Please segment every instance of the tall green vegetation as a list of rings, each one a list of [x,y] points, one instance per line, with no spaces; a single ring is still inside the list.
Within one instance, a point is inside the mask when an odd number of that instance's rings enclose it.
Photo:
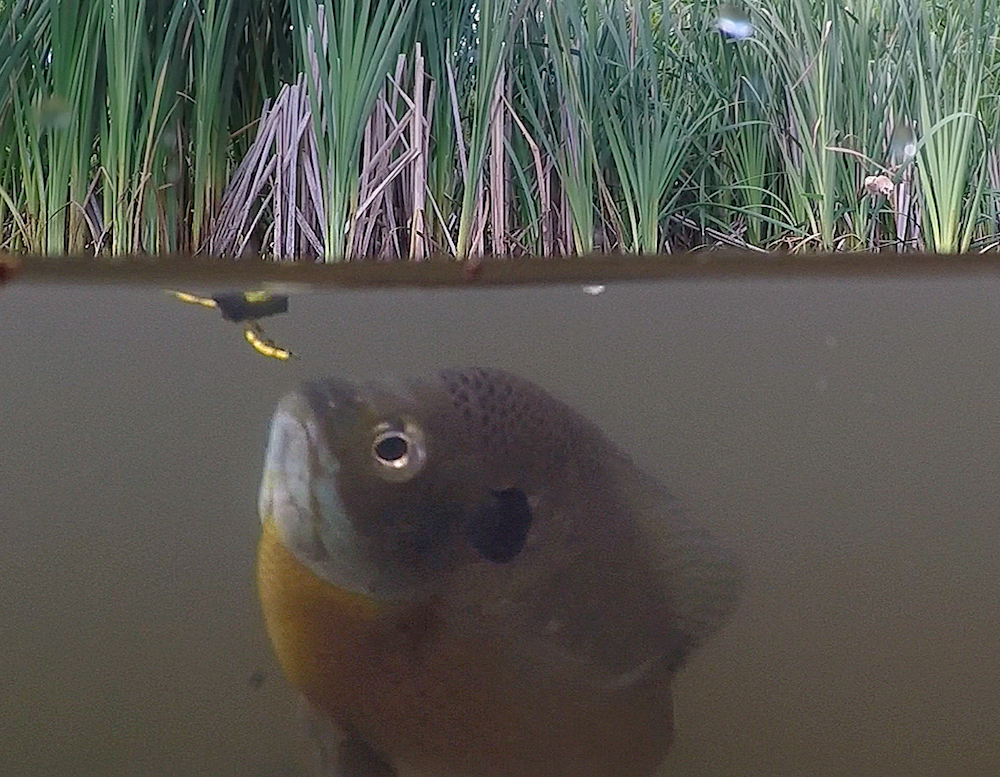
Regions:
[[[998,65],[996,50],[997,20],[995,7],[983,0],[973,0],[965,18],[949,17],[939,26],[925,23],[915,25],[914,66],[921,75],[915,97],[917,119],[925,131],[916,156],[922,176],[923,222],[926,226],[925,238],[930,249],[945,252],[966,251],[971,244],[975,228],[982,214],[980,206],[986,181],[986,164],[989,147],[979,105],[984,99],[994,103],[999,99],[996,93],[984,95],[984,83],[995,85]]]
[[[307,84],[324,198],[323,236],[326,256],[345,257],[354,239],[356,221],[353,216],[359,205],[359,161],[365,125],[399,51],[401,40],[412,19],[414,0],[341,0],[327,5],[295,3],[295,18],[302,65],[307,71]]]
[[[1000,0],[962,0],[944,5],[926,0],[747,0],[734,6],[701,0],[337,0],[0,0],[0,250],[39,253],[261,252],[274,257],[421,259],[429,255],[589,253],[594,250],[650,253],[721,244],[772,250],[970,250],[1000,244]]]

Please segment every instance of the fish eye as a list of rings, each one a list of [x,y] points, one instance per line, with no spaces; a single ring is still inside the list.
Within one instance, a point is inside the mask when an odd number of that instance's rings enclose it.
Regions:
[[[372,447],[373,458],[377,471],[383,477],[396,483],[408,480],[415,476],[422,468],[426,458],[426,449],[422,432],[416,425],[408,422],[401,423],[383,423],[376,427]]]
[[[377,440],[373,447],[374,452],[380,461],[392,466],[401,466],[406,460],[409,445],[407,439],[401,435],[390,434],[383,436]]]

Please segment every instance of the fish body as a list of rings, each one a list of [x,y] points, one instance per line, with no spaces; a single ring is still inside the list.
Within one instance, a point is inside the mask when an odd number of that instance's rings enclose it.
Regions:
[[[688,655],[727,619],[739,596],[741,565],[714,538],[691,523],[676,500],[579,414],[532,383],[498,370],[464,369],[397,383],[354,383],[332,379],[310,382],[282,398],[273,418],[260,495],[262,535],[258,553],[258,585],[267,629],[283,671],[331,733],[322,758],[324,774],[348,777],[439,775],[446,777],[641,777],[657,769],[672,741],[671,679]]]

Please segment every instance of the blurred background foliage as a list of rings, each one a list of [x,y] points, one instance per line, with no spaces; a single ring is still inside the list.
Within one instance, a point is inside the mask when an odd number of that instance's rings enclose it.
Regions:
[[[0,251],[32,253],[201,253],[286,257],[420,259],[437,253],[451,256],[670,251],[723,244],[763,250],[986,250],[995,247],[1000,229],[998,0],[752,0],[738,5],[669,0],[336,0],[0,0]]]

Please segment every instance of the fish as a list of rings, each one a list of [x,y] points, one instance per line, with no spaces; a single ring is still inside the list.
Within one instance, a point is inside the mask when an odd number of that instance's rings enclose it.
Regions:
[[[500,369],[452,368],[425,377],[363,381],[329,378],[307,381],[281,398],[272,417],[259,495],[261,534],[257,555],[257,586],[267,633],[283,674],[304,700],[320,773],[330,777],[644,777],[661,765],[673,740],[672,681],[690,656],[733,615],[743,587],[743,563],[734,551],[691,520],[678,500],[583,416],[536,384]]]

